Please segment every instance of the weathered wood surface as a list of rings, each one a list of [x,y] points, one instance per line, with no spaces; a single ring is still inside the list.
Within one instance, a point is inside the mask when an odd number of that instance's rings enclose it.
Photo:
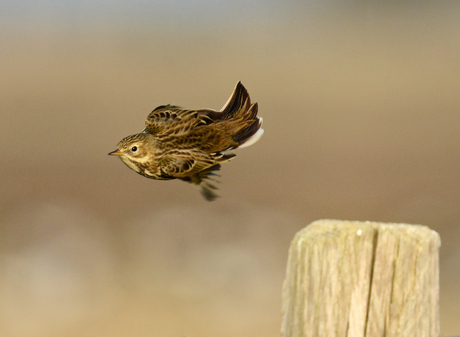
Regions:
[[[366,222],[354,222],[334,220],[319,220],[297,233],[290,246],[286,278],[283,289],[283,308],[282,333],[283,337],[426,337],[439,337],[439,255],[440,239],[437,233],[424,226],[400,224],[389,224]]]

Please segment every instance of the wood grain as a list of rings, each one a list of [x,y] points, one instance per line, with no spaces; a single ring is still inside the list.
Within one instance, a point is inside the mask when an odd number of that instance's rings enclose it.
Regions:
[[[440,239],[437,233],[424,226],[415,225],[341,221],[337,220],[319,220],[297,233],[290,246],[286,278],[283,287],[283,306],[282,337],[306,336],[349,337],[385,337],[394,336],[439,337],[439,253]]]

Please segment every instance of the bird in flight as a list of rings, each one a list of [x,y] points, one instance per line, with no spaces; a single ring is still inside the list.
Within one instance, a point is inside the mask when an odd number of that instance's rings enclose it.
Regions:
[[[258,103],[251,103],[249,95],[242,83],[238,82],[232,94],[220,111],[209,109],[203,109],[191,110],[172,105],[165,105],[155,108],[147,117],[144,130],[140,133],[125,137],[109,155],[117,156],[131,169],[147,178],[163,180],[179,179],[190,183],[198,187],[205,198],[209,201],[214,200],[217,196],[215,192],[216,188],[212,183],[220,168],[221,164],[231,159],[236,155],[228,151],[250,146],[259,140],[263,134],[262,123],[262,118],[257,116]]]

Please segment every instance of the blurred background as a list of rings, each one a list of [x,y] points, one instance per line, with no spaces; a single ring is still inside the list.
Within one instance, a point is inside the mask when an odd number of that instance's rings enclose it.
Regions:
[[[314,220],[325,218],[423,224],[441,233],[441,327],[444,335],[460,334],[460,169],[460,1],[363,2],[359,1],[150,1],[26,0],[0,3],[0,96],[1,187],[0,232],[0,336],[40,337],[71,336],[278,336],[281,324],[281,292],[289,244],[295,233]],[[169,103],[191,108],[221,108],[240,79],[246,87],[264,119],[265,136],[255,146],[238,151],[234,161],[223,166],[218,201],[207,203],[195,188],[181,181],[149,181],[130,170],[117,159],[107,155],[123,137],[143,130],[145,117],[156,106]]]

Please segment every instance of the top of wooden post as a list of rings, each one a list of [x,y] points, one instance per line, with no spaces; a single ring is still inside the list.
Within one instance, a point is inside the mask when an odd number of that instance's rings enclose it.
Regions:
[[[330,220],[320,220],[311,224],[296,234],[291,244],[286,277],[283,293],[283,315],[282,336],[328,336],[379,337],[395,336],[439,337],[439,275],[438,252],[440,244],[439,235],[425,226],[402,224]]]

